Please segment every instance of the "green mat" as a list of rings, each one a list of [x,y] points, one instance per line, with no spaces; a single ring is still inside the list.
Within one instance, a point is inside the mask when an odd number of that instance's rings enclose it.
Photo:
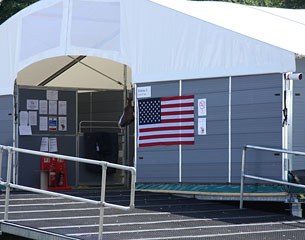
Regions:
[[[198,192],[205,193],[203,192],[216,193],[240,193],[240,185],[228,184],[194,184],[182,183],[178,184],[174,183],[139,183],[135,185],[137,190],[145,190],[150,191],[148,190],[154,191],[152,190],[167,191],[192,192]],[[275,193],[290,192],[290,188],[286,186],[280,185],[266,185],[257,184],[253,185],[244,185],[244,193]]]

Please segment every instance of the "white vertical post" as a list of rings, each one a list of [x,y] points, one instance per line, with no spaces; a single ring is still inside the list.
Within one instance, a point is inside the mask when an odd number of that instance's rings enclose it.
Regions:
[[[282,133],[282,148],[286,150],[292,150],[292,133],[293,127],[292,129],[293,119],[293,80],[288,80],[285,78],[285,74],[282,75],[283,87],[282,108],[287,110],[287,121],[283,124]],[[293,155],[285,153],[283,153],[282,156],[282,180],[284,181],[288,181],[288,172],[292,167],[292,159]],[[283,116],[283,122],[285,117],[286,116]]]
[[[229,80],[229,88],[228,110],[228,183],[231,183],[232,179],[231,175],[232,167],[232,147],[232,139],[231,126],[232,110],[231,106],[232,102],[232,78],[230,75]]]
[[[8,212],[9,208],[10,190],[11,177],[12,169],[12,158],[13,152],[11,148],[8,148],[8,154],[7,171],[6,187],[5,204],[4,217],[4,221],[8,221]]]
[[[243,207],[243,203],[244,187],[244,182],[245,168],[246,152],[247,149],[246,146],[245,146],[242,151],[242,158],[241,175],[240,192],[240,209],[244,208]]]
[[[135,114],[134,121],[134,153],[134,166],[136,169],[137,165],[137,158],[138,138],[138,109],[137,92],[137,84],[135,84],[134,87],[134,116]]]
[[[122,163],[123,165],[127,165],[127,154],[128,150],[127,148],[128,144],[129,126],[126,126],[124,130],[123,128],[123,137],[122,152],[123,154],[122,159]],[[124,110],[127,104],[128,93],[127,90],[127,67],[124,63],[123,68],[123,83],[124,81],[123,88],[123,108]],[[126,171],[124,171],[123,173],[122,171],[123,179],[123,183],[126,187],[128,185],[128,181],[127,178],[128,175]]]
[[[99,234],[98,239],[101,240],[102,240],[104,216],[105,200],[106,183],[107,165],[102,164],[102,174],[101,185],[101,189],[100,210],[99,228]]]
[[[183,145],[179,144],[179,182],[182,182],[182,146]],[[179,80],[179,96],[182,96],[182,80]]]

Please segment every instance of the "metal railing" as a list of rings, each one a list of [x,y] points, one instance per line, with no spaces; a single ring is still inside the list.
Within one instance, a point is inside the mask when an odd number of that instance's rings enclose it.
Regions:
[[[263,147],[259,146],[247,145],[243,148],[242,155],[241,178],[240,193],[240,209],[244,208],[243,207],[244,195],[244,182],[245,178],[246,178],[263,181],[280,184],[285,185],[302,188],[305,188],[305,185],[301,184],[291,183],[286,181],[282,181],[268,178],[251,175],[245,173],[246,155],[246,153],[247,149],[251,149],[264,151],[268,151],[280,153],[296,155],[301,156],[305,156],[305,152],[292,151],[288,150],[271,148]]]
[[[30,150],[6,146],[0,145],[0,185],[6,186],[5,196],[5,200],[4,221],[8,221],[9,206],[10,194],[10,189],[12,188],[31,192],[48,195],[56,197],[60,197],[71,200],[79,201],[96,205],[100,207],[99,234],[99,240],[101,240],[103,231],[104,209],[105,207],[109,207],[117,209],[126,211],[130,210],[134,208],[135,195],[135,191],[136,169],[132,167],[115,164],[103,161],[99,161],[82,158],[68,156],[64,155],[54,154]],[[39,156],[51,157],[71,161],[84,163],[97,165],[102,167],[101,190],[101,194],[100,201],[93,200],[60,193],[39,189],[12,183],[11,181],[12,163],[12,159],[15,152]],[[123,206],[105,202],[106,179],[107,171],[108,167],[119,169],[131,172],[131,178],[130,201],[129,206]],[[2,181],[1,174],[3,155],[4,150],[8,152],[7,165],[7,174],[6,181]]]
[[[83,129],[91,129],[89,130],[96,129],[113,129],[120,130],[121,133],[122,131],[122,130],[118,125],[118,121],[96,121],[82,120],[84,121],[80,121],[78,127],[78,132],[81,133]]]

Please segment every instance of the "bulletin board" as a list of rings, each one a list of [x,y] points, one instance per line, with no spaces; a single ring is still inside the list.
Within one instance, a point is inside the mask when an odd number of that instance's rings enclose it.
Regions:
[[[17,145],[21,148],[72,156],[76,156],[77,113],[77,91],[72,89],[40,88],[20,87],[18,88],[17,113]],[[17,175],[18,183],[28,186],[35,187],[40,187],[40,157],[26,154],[19,154],[17,161]],[[75,179],[76,173],[76,163],[67,161],[67,172],[69,184],[74,185],[76,181]]]

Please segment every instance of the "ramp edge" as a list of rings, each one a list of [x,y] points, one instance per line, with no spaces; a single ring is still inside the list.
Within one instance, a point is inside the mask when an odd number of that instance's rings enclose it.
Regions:
[[[20,225],[5,221],[0,221],[0,228],[2,233],[5,233],[13,235],[30,239],[39,240],[80,240],[77,238],[75,238],[55,233],[49,232],[42,230],[25,226]]]

